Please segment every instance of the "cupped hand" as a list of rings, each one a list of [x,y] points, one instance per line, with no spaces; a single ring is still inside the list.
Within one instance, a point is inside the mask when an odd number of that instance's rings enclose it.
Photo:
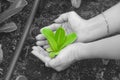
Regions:
[[[75,41],[80,42],[88,42],[92,40],[90,39],[89,38],[91,34],[89,34],[89,29],[88,31],[89,27],[87,27],[88,25],[88,21],[84,19],[81,18],[78,14],[73,11],[71,12],[65,13],[61,15],[60,14],[60,18],[59,16],[55,21],[55,23],[49,26],[48,27],[54,31],[58,28],[58,27],[63,26],[66,32],[68,33],[75,32],[77,35],[77,40]],[[36,36],[36,40],[37,40],[36,44],[40,46],[44,46],[45,48],[48,47],[48,44],[43,35],[44,34],[40,34]]]
[[[49,54],[45,51],[44,50],[44,49],[39,46],[34,46],[32,52],[33,56],[34,55],[44,62],[47,67],[50,67],[56,70],[56,71],[60,71],[65,69],[70,66],[70,65],[78,60],[84,59],[87,55],[87,46],[83,43],[76,43],[72,44],[66,47],[59,52],[59,55],[58,55],[54,58],[51,59],[48,55]]]

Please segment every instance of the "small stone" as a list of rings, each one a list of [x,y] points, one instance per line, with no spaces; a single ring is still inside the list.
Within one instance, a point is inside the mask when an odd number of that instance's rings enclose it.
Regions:
[[[104,65],[108,65],[108,64],[110,60],[108,59],[102,59],[102,61]]]
[[[15,79],[18,80],[28,80],[25,76],[21,75],[20,75]]]
[[[72,6],[76,8],[79,8],[81,4],[81,0],[71,0]]]
[[[3,51],[1,47],[3,46],[0,44],[0,64],[2,62],[3,58]]]

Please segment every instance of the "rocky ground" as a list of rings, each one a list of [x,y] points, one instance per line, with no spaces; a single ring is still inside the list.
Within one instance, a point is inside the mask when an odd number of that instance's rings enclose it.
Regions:
[[[50,68],[46,68],[42,62],[30,53],[31,52],[31,48],[34,44],[35,46],[35,37],[38,33],[39,35],[39,29],[52,23],[53,23],[53,20],[58,17],[61,13],[64,13],[70,11],[75,11],[82,17],[86,19],[88,19],[97,15],[119,2],[120,0],[82,0],[82,3],[80,8],[78,9],[73,8],[69,0],[47,0],[45,7],[40,16],[41,9],[38,9],[38,11],[35,18],[33,23],[26,41],[18,61],[11,80],[15,80],[16,76],[20,75],[25,75],[28,79],[29,80],[120,80],[120,61],[113,60],[109,60],[106,61],[102,59],[98,59],[84,60],[77,62],[70,67],[66,70],[61,72],[57,72],[54,70]],[[2,48],[4,53],[4,57],[3,61],[0,65],[0,68],[4,70],[0,73],[0,80],[4,80],[4,77],[7,71],[9,65],[13,57],[16,46],[21,37],[22,36],[25,25],[26,22],[30,14],[30,13],[33,3],[34,0],[26,0],[28,1],[28,5],[20,12],[6,21],[5,20],[4,24],[11,21],[14,21],[18,27],[19,28],[15,31],[10,33],[0,33],[0,43],[2,44]],[[9,6],[10,4],[9,2],[5,0],[1,0],[0,2],[1,6],[0,13],[1,13],[6,10]]]

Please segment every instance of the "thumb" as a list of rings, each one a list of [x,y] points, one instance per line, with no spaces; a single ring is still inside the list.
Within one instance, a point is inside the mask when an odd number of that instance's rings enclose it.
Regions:
[[[82,19],[75,11],[70,11],[72,12],[68,12],[61,15],[55,20],[54,21],[54,22],[59,23],[68,22],[68,21],[72,22],[77,20]]]
[[[67,22],[69,17],[68,18],[68,13],[63,13],[65,14],[61,14],[58,18],[54,20],[54,22],[59,23]]]

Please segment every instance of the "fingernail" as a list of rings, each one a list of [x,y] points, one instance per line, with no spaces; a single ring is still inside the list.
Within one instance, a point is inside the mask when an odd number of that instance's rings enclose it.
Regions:
[[[46,61],[45,66],[48,67],[48,63]]]
[[[39,40],[40,39],[38,34],[36,37],[36,40]]]
[[[57,23],[58,21],[58,19],[56,19],[53,21]]]
[[[38,37],[39,36],[34,37],[37,39]]]
[[[45,65],[46,67],[50,67],[46,61]]]
[[[38,41],[37,43],[36,41],[36,45],[39,45]]]
[[[33,46],[32,48],[33,50],[35,46]]]
[[[33,51],[30,52],[33,54]]]
[[[53,21],[56,22],[56,19]]]

